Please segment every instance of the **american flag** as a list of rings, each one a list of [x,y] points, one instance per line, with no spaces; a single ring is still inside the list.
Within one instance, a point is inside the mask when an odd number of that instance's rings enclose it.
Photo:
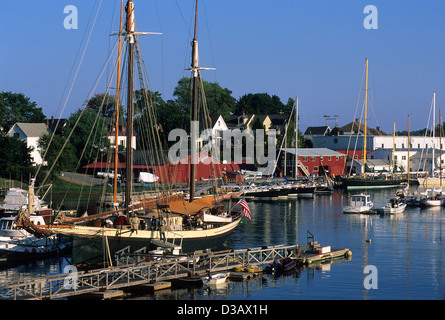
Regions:
[[[252,220],[252,218],[250,210],[247,203],[244,199],[241,199],[237,204],[241,205],[242,209],[242,214],[251,220]]]

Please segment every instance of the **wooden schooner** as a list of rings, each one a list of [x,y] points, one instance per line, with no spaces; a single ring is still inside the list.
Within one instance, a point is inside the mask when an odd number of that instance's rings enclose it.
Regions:
[[[207,196],[200,198],[195,195],[195,164],[192,160],[190,174],[190,191],[189,196],[169,191],[161,192],[149,199],[136,202],[132,200],[132,154],[131,141],[133,133],[132,129],[133,105],[133,80],[134,46],[138,39],[138,35],[147,33],[135,32],[135,22],[134,5],[132,1],[128,0],[125,7],[126,15],[125,33],[122,30],[123,0],[121,0],[121,16],[119,36],[119,46],[121,42],[121,37],[125,35],[128,57],[127,132],[125,202],[122,208],[115,208],[111,211],[89,216],[77,218],[71,218],[61,215],[53,225],[41,226],[39,229],[51,234],[58,234],[71,237],[73,241],[73,248],[72,252],[73,264],[82,263],[112,262],[115,255],[121,252],[135,253],[148,251],[160,247],[180,250],[185,253],[210,248],[215,248],[223,244],[226,238],[238,225],[242,218],[242,214],[226,209],[220,201],[240,196],[234,193]],[[196,121],[198,116],[198,87],[201,80],[198,51],[198,42],[196,38],[198,1],[196,1],[194,37],[192,43],[192,61],[191,68],[193,79],[192,102],[192,121]],[[197,154],[197,142],[192,140],[192,156]],[[117,160],[117,147],[114,156]],[[119,49],[119,64],[121,58]],[[119,110],[119,97],[117,106]]]

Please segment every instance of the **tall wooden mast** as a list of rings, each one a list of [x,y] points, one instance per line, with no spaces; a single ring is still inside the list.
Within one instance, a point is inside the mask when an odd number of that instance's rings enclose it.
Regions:
[[[197,22],[198,0],[196,0],[195,14],[194,37],[192,43],[192,61],[191,68],[193,74],[192,91],[192,101],[191,124],[191,154],[190,161],[191,159],[190,168],[190,202],[194,201],[195,185],[195,172],[196,170],[195,163],[197,160],[197,148],[196,135],[198,127],[198,115],[197,117],[198,109],[198,91],[199,69],[199,64],[198,43],[196,38],[197,28]]]
[[[116,113],[115,136],[115,142],[114,165],[114,187],[113,202],[117,204],[117,185],[118,163],[118,149],[119,143],[118,145],[119,129],[119,121],[120,89],[120,79],[121,57],[121,49],[122,35],[123,13],[123,0],[121,0],[121,10],[120,19],[119,38],[118,59],[117,74],[117,78],[116,101]]]
[[[131,197],[133,173],[133,155],[132,148],[133,126],[133,71],[134,49],[134,28],[135,24],[134,17],[134,5],[132,1],[128,0],[126,7],[126,34],[128,41],[128,85],[127,104],[127,108],[126,151],[126,169],[125,208],[128,209],[131,203]]]

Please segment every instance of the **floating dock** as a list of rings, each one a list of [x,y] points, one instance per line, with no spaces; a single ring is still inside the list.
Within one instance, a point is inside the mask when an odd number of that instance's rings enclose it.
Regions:
[[[0,284],[0,299],[7,300],[39,300],[69,298],[77,297],[83,299],[93,298],[100,299],[111,299],[122,298],[125,291],[142,290],[151,292],[168,288],[175,279],[195,279],[213,273],[225,271],[230,271],[229,279],[242,281],[261,274],[265,265],[278,259],[289,258],[294,259],[298,265],[307,265],[339,258],[351,258],[351,252],[347,249],[333,249],[329,246],[321,246],[308,235],[308,243],[303,245],[280,245],[236,250],[197,252],[189,255],[175,256],[176,255],[151,257],[151,261],[147,261],[149,254],[129,254],[119,258],[115,267],[98,269],[10,282]]]

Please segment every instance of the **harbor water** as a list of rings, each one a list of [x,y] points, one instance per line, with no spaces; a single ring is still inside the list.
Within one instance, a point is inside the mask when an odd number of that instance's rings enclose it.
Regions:
[[[330,195],[315,195],[314,198],[270,201],[250,201],[249,206],[253,216],[252,220],[244,219],[240,225],[229,237],[225,244],[226,249],[239,249],[284,244],[306,244],[308,231],[315,236],[315,240],[321,245],[336,248],[349,248],[352,253],[351,259],[339,259],[328,263],[311,265],[300,268],[290,275],[276,277],[264,274],[249,280],[238,282],[227,281],[223,286],[215,289],[206,288],[170,290],[130,297],[130,299],[146,300],[161,299],[203,300],[212,299],[261,300],[390,300],[445,300],[445,248],[444,244],[445,220],[445,207],[422,208],[418,207],[408,207],[403,214],[385,215],[343,214],[342,208],[354,192],[339,189]],[[60,273],[69,263],[70,256],[34,262],[0,270],[0,282]],[[394,195],[396,189],[368,190],[376,208],[381,207]]]

